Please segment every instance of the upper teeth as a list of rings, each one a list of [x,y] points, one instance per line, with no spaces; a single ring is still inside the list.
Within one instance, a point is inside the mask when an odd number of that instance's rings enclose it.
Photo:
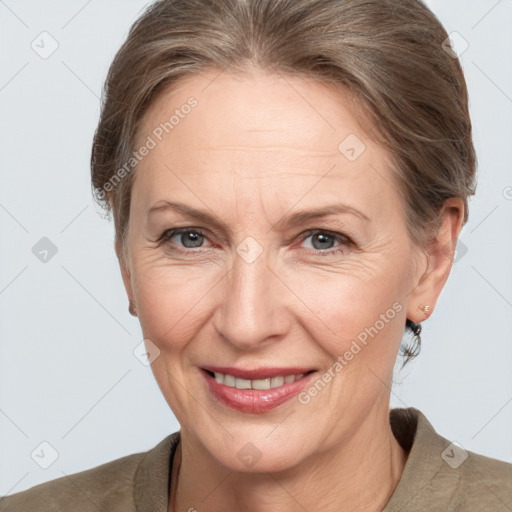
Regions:
[[[235,387],[238,389],[245,389],[266,390],[279,387],[285,384],[293,382],[302,378],[304,374],[283,376],[279,376],[270,378],[250,380],[241,378],[237,378],[231,375],[215,372],[214,375],[216,381],[229,387]]]

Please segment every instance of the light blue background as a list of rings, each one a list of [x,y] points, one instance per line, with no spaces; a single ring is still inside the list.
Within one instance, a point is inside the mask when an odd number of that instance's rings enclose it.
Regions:
[[[141,0],[56,0],[50,1],[0,0],[0,104],[1,112],[0,161],[0,495],[21,491],[38,483],[86,469],[130,453],[147,450],[179,427],[148,369],[131,352],[142,341],[138,321],[127,313],[127,302],[113,248],[113,228],[91,201],[89,174],[90,145],[99,114],[99,95],[111,60],[146,3]],[[424,326],[422,353],[415,363],[396,376],[392,406],[415,406],[422,410],[441,434],[473,451],[512,462],[512,31],[512,1],[434,1],[428,3],[449,31],[457,31],[470,45],[461,57],[469,86],[476,147],[479,161],[478,195],[471,200],[469,221],[460,237],[468,252],[458,260],[433,316]],[[46,60],[41,58],[31,49],[31,42],[45,30],[59,42],[58,50]],[[30,456],[43,440],[55,447],[59,458],[47,469],[40,468]],[[31,249],[43,236],[50,238],[59,251],[48,263],[41,263]]]

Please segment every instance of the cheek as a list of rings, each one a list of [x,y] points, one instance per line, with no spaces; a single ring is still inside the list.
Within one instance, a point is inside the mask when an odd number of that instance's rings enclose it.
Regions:
[[[407,287],[407,273],[397,262],[408,261],[405,254],[397,254],[388,244],[371,252],[332,264],[315,265],[311,263],[298,265],[278,264],[275,270],[287,286],[275,285],[272,301],[283,315],[289,315],[306,330],[310,338],[333,360],[350,349],[355,339],[362,345],[376,339],[400,340],[404,322],[400,313],[405,297],[404,291]],[[208,321],[218,307],[230,300],[229,267],[210,262],[196,265],[171,263],[164,258],[142,251],[133,255],[133,281],[139,317],[144,336],[154,342],[161,351],[178,352],[184,349],[203,328],[208,328]],[[389,343],[382,344],[380,350],[390,350]]]
[[[296,281],[309,284],[300,288],[300,298],[306,308],[302,307],[300,315],[301,322],[310,335],[333,360],[348,351],[354,354],[366,354],[365,358],[380,357],[386,352],[393,353],[391,346],[398,346],[405,322],[405,292],[407,285],[407,277],[405,272],[400,273],[395,267],[382,261],[363,268],[327,273],[311,272]],[[382,340],[386,343],[371,343],[375,340]],[[348,353],[347,358],[353,359]]]
[[[208,294],[213,290],[220,276],[218,269],[214,269],[193,271],[189,268],[169,265],[164,263],[140,261],[134,265],[134,288],[137,299],[138,315],[145,338],[151,339],[161,350],[178,350],[186,345],[198,330],[207,315]]]

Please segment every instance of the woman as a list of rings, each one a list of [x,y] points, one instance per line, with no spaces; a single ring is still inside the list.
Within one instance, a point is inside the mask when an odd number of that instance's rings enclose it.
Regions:
[[[181,428],[147,453],[135,454],[0,500],[0,510],[183,511],[338,510],[506,510],[512,508],[512,465],[465,451],[439,435],[421,412],[414,408],[388,410],[393,369],[405,329],[412,332],[416,343],[405,348],[408,359],[417,354],[421,323],[431,315],[450,271],[458,235],[468,217],[467,198],[474,193],[475,163],[465,81],[458,60],[446,48],[447,34],[432,13],[419,1],[339,0],[163,0],[154,4],[136,23],[110,68],[101,117],[92,148],[92,182],[97,199],[114,213],[117,255],[132,314],[139,318],[154,375]]]

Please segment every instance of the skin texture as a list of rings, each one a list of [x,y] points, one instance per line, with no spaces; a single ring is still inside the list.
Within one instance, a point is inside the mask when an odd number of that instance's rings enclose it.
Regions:
[[[457,198],[447,201],[438,238],[428,252],[413,244],[407,232],[403,198],[386,163],[389,154],[366,135],[353,114],[353,106],[342,91],[307,78],[284,76],[253,69],[245,75],[213,70],[187,77],[153,101],[138,132],[140,143],[192,95],[199,102],[138,164],[132,194],[126,249],[116,248],[127,293],[136,306],[143,333],[161,351],[151,366],[164,396],[181,425],[182,440],[174,468],[180,467],[176,496],[171,495],[169,510],[176,510],[225,511],[356,510],[382,510],[397,484],[407,457],[392,435],[389,423],[389,401],[394,365],[406,320],[423,321],[427,316],[417,306],[429,304],[432,311],[448,276],[456,242],[462,223],[463,205]],[[211,365],[245,368],[305,366],[324,374],[364,329],[371,326],[397,302],[400,310],[307,405],[294,398],[267,413],[243,413],[218,403],[208,390],[198,368]],[[360,211],[367,219],[352,213],[340,213],[287,226],[283,219],[297,211],[318,208],[340,202]],[[147,211],[167,201],[179,202],[214,215],[225,227],[217,227],[171,210]],[[202,246],[194,248],[190,236],[177,234],[160,244],[159,239],[166,230],[185,227],[203,228]],[[352,133],[367,147],[357,159],[351,162],[337,148]],[[254,238],[264,251],[250,264],[236,252],[246,237]],[[262,457],[250,468],[236,454],[251,442]],[[314,229],[340,234],[324,238],[306,233]]]

